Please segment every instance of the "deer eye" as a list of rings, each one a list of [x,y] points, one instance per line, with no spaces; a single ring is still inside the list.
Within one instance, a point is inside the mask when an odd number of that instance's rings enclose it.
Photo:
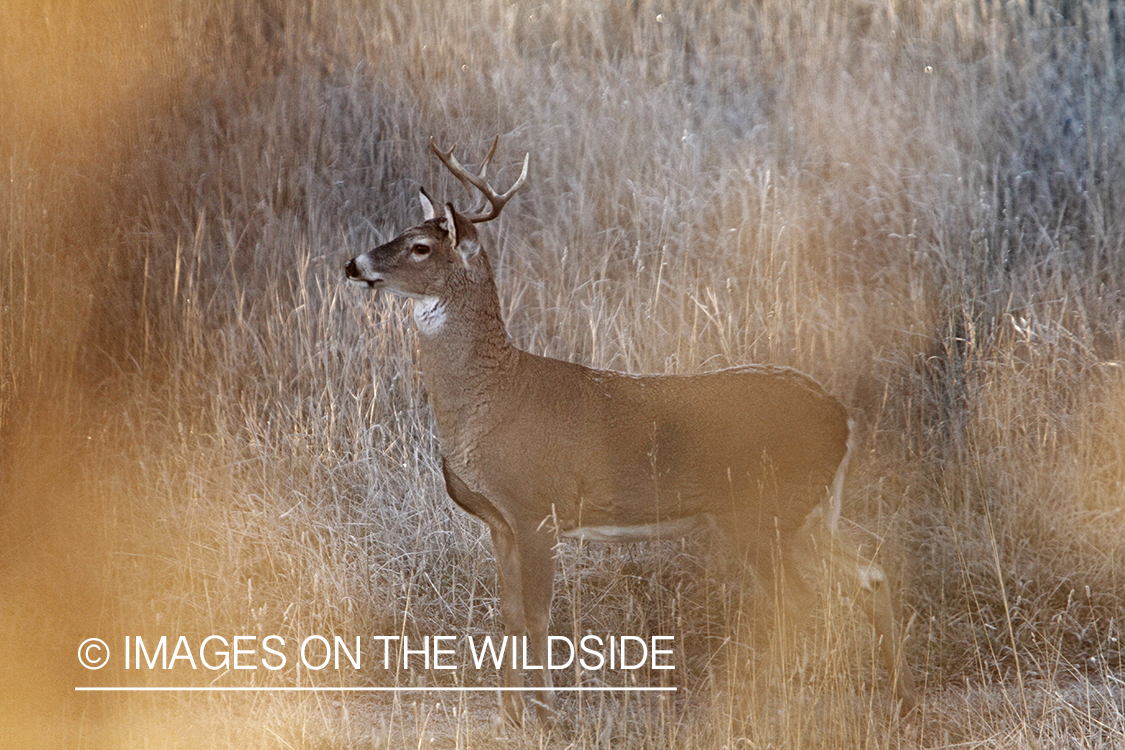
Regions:
[[[417,258],[424,258],[430,253],[432,248],[428,245],[423,243],[415,243],[411,249],[413,255]]]

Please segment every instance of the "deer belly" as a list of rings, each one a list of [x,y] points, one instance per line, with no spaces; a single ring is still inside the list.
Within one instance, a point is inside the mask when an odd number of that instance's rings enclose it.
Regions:
[[[713,525],[713,520],[710,514],[700,514],[693,516],[671,519],[643,525],[623,525],[581,526],[562,532],[561,537],[589,542],[604,543],[623,543],[662,539],[672,539],[682,537],[696,529]]]

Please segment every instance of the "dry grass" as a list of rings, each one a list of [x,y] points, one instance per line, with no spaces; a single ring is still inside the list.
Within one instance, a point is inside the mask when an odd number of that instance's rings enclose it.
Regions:
[[[13,2],[0,13],[0,593],[0,679],[8,688],[0,714],[13,746],[120,747],[481,747],[1110,747],[1125,744],[1125,241],[1125,8],[1106,0],[1066,3],[859,2],[754,4],[707,0],[677,3],[385,2]],[[490,701],[441,695],[74,695],[74,684],[205,684],[216,676],[85,670],[74,664],[76,644],[94,634],[118,644],[125,635],[491,633],[500,627],[487,533],[446,499],[405,306],[342,283],[342,261],[417,220],[416,186],[461,199],[425,151],[429,134],[477,155],[500,132],[502,176],[531,151],[531,182],[487,235],[512,336],[535,352],[631,371],[690,372],[753,360],[792,364],[819,377],[862,418],[864,435],[845,510],[893,572],[910,625],[909,655],[924,677],[925,708],[909,722],[895,720],[864,629],[832,598],[788,679],[754,712],[721,654],[735,614],[760,598],[752,585],[723,585],[706,538],[618,549],[568,547],[553,615],[554,631],[676,635],[675,698],[565,696],[562,732],[493,738]],[[257,684],[495,684],[493,673],[448,675],[254,673]]]

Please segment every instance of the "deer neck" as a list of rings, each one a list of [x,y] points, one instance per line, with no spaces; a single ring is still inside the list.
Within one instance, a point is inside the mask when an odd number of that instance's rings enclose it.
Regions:
[[[501,313],[496,287],[489,268],[488,273],[475,280],[470,273],[457,277],[443,297],[428,297],[415,300],[414,315],[418,330],[419,366],[435,415],[444,450],[459,439],[458,435],[490,413],[486,406],[507,380],[518,359],[518,352],[508,337]]]

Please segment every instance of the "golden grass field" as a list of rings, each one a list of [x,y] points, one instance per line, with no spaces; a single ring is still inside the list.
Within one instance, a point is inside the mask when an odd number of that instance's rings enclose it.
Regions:
[[[1124,748],[1125,740],[1125,6],[1115,0],[503,1],[2,0],[0,25],[0,746],[18,748],[510,748]],[[530,182],[482,236],[495,264],[510,333],[524,349],[625,371],[690,373],[749,361],[796,365],[848,403],[861,425],[861,447],[845,491],[845,516],[892,576],[924,702],[911,718],[898,719],[868,633],[846,604],[829,595],[786,680],[762,688],[764,706],[752,710],[725,653],[732,619],[766,600],[750,580],[724,578],[706,537],[621,547],[565,546],[552,631],[675,635],[674,675],[638,674],[639,684],[677,686],[674,695],[562,693],[559,728],[495,731],[492,693],[75,693],[75,686],[496,686],[496,672],[253,671],[82,669],[74,655],[84,638],[234,635],[496,634],[501,629],[488,533],[446,498],[431,415],[416,371],[410,304],[343,282],[343,262],[420,220],[417,186],[464,205],[467,197],[427,152],[430,135],[473,162],[499,132],[498,181],[511,180],[530,151]]]

